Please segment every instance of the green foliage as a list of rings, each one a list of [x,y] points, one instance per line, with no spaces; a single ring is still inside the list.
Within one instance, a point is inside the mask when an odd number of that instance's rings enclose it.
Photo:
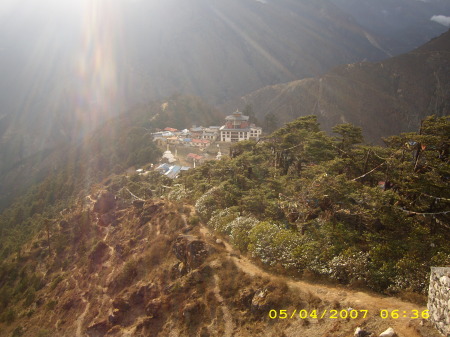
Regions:
[[[135,259],[131,259],[126,262],[122,270],[115,280],[116,285],[120,288],[128,285],[132,283],[139,273],[139,264],[137,260]]]
[[[270,267],[280,266],[289,272],[299,273],[306,270],[345,283],[364,285],[378,291],[400,292],[405,291],[426,292],[429,268],[433,265],[448,265],[450,261],[450,229],[446,224],[450,223],[449,155],[450,141],[450,117],[430,117],[423,121],[420,134],[408,133],[386,139],[386,147],[362,145],[362,129],[349,124],[340,124],[333,129],[340,137],[332,138],[321,132],[316,116],[306,116],[289,123],[276,131],[262,143],[244,142],[234,145],[231,150],[232,159],[209,163],[188,173],[183,179],[186,192],[196,200],[197,212],[210,227],[222,234],[229,236],[232,243],[241,250],[249,252]]]
[[[64,280],[64,276],[60,274],[61,275],[56,276],[51,283],[50,288],[52,290],[54,290],[60,282]]]
[[[24,306],[26,307],[30,306],[35,300],[36,296],[34,288],[30,288],[26,291],[25,296]]]
[[[14,309],[12,308],[8,308],[0,317],[0,322],[4,322],[9,325],[13,323],[16,320],[17,316],[17,315]]]
[[[46,307],[48,311],[50,311],[54,310],[58,302],[57,300],[49,300],[51,301],[47,302]]]
[[[19,337],[23,336],[24,332],[24,329],[20,326],[19,326],[14,329],[12,335],[11,333],[11,337]]]
[[[52,331],[48,329],[40,329],[37,334],[36,336],[39,337],[48,337],[52,336]]]
[[[200,220],[198,216],[194,216],[190,217],[188,221],[189,225],[196,226],[200,223]]]
[[[341,136],[337,140],[342,150],[349,150],[352,145],[358,144],[363,142],[362,129],[351,124],[340,124],[333,127],[332,131],[340,135]]]

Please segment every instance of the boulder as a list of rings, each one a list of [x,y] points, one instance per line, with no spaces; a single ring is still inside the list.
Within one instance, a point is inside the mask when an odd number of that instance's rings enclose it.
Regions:
[[[154,318],[158,317],[160,315],[162,304],[162,299],[158,298],[150,301],[147,305],[145,310],[147,315],[148,316]]]
[[[253,298],[254,298],[255,294],[255,290],[246,288],[247,289],[241,289],[238,296],[238,304],[239,304],[248,309],[249,308],[251,307]]]
[[[118,298],[113,301],[113,312],[109,317],[109,322],[113,324],[114,325],[120,324],[123,320],[125,315],[131,308],[130,304],[125,300],[121,298]]]
[[[266,289],[260,289],[255,292],[255,293],[251,301],[251,311],[254,313],[258,313],[265,312],[271,309],[270,306],[270,302],[269,304],[267,300],[268,290]]]
[[[148,204],[144,204],[140,214],[140,223],[139,221],[140,226],[141,226],[149,222],[154,218],[158,216],[162,211],[164,204],[165,203],[160,203],[150,204],[146,203]]]
[[[99,196],[96,201],[93,208],[93,211],[97,213],[102,214],[106,213],[112,210],[116,207],[116,199],[114,195],[110,192],[106,191],[103,191]]]
[[[195,322],[198,323],[198,317],[202,316],[203,312],[204,312],[205,306],[203,303],[199,302],[193,302],[195,303],[190,303],[186,304],[186,305],[182,311],[182,314],[186,324],[190,325]]]
[[[186,264],[185,266],[184,262],[177,262],[172,266],[170,274],[170,278],[173,280],[177,279],[182,276],[186,275],[187,273]]]
[[[355,337],[368,337],[372,334],[371,333],[366,331],[359,327],[357,327],[354,334]]]
[[[200,266],[206,259],[211,252],[212,251],[212,247],[208,245],[205,241],[201,240],[196,237],[189,235],[180,235],[176,240],[173,247],[173,251],[175,255],[180,261],[184,263],[188,272]]]
[[[112,304],[114,309],[117,309],[122,312],[127,312],[131,307],[129,303],[125,300],[121,298],[116,298],[113,302]]]
[[[61,220],[63,221],[60,221],[59,225],[60,227],[63,232],[68,232],[66,231],[70,230],[70,226],[68,222],[65,220]]]
[[[104,227],[112,225],[112,226],[116,226],[118,223],[117,217],[115,212],[114,211],[110,211],[110,212],[102,214],[99,217],[99,225]]]
[[[73,308],[75,304],[75,300],[71,298],[64,302],[63,306],[62,304],[62,309],[66,311],[67,311]]]
[[[210,337],[211,335],[206,326],[203,326],[201,330],[200,331],[200,337]]]
[[[137,290],[132,293],[129,298],[129,302],[132,307],[140,305],[142,305],[149,296],[151,291],[151,287],[148,285],[144,286],[142,286]]]
[[[389,327],[391,328],[389,328],[380,334],[379,337],[392,337],[397,336],[393,328]]]
[[[134,200],[132,204],[133,204],[134,207],[138,209],[142,209],[144,205],[145,201],[143,200]]]
[[[96,264],[104,262],[107,258],[107,254],[109,250],[109,246],[104,242],[103,241],[99,241],[96,245],[93,250],[89,255],[89,258],[92,262]]]

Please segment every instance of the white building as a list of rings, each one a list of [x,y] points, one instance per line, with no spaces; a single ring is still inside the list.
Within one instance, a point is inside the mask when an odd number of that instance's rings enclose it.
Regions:
[[[226,124],[220,128],[220,141],[225,142],[236,142],[246,140],[258,140],[262,132],[262,128],[258,127],[254,124],[249,124],[249,116],[242,115],[242,112],[237,111],[230,115],[225,118]]]

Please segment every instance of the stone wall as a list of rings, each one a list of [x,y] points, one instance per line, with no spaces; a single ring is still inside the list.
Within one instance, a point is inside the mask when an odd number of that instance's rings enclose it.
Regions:
[[[428,307],[430,316],[429,319],[442,334],[447,337],[450,337],[450,268],[431,267],[431,271],[428,302]]]

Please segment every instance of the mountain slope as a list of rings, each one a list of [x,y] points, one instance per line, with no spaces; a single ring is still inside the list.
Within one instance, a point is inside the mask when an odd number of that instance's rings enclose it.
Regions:
[[[221,114],[215,109],[197,97],[175,95],[166,99],[139,105],[105,123],[94,132],[87,135],[80,144],[60,141],[54,147],[39,152],[33,155],[21,158],[20,146],[24,142],[18,143],[10,152],[4,147],[0,147],[0,153],[2,160],[0,167],[0,211],[15,198],[26,192],[29,188],[45,179],[49,181],[54,180],[57,175],[64,175],[69,176],[71,181],[80,181],[89,176],[92,182],[113,172],[121,171],[131,166],[145,163],[159,155],[150,132],[155,129],[170,126],[178,128],[189,127],[194,124],[214,125],[222,120]],[[66,188],[63,194],[67,196],[71,192]],[[17,162],[12,161],[14,157],[19,157]],[[43,196],[35,195],[38,199]],[[36,199],[29,202],[37,202]]]
[[[227,106],[251,104],[261,121],[268,114],[275,114],[282,123],[300,116],[313,113],[317,115],[322,125],[329,131],[335,124],[348,122],[363,127],[368,141],[379,141],[380,137],[418,129],[421,119],[428,115],[444,116],[450,114],[450,57],[450,30],[412,52],[377,63],[362,62],[338,67],[318,78],[311,78],[263,88],[243,97],[238,101],[230,102]]]
[[[9,15],[0,13],[0,36],[3,44],[0,48],[0,115],[10,115],[9,121],[2,120],[0,146],[10,152],[20,145],[24,156],[52,147],[62,141],[77,141],[104,121],[134,105],[178,93],[199,95],[213,103],[272,84],[320,74],[333,66],[365,59],[378,59],[388,56],[368,40],[367,33],[347,15],[327,1],[299,1],[285,0],[267,3],[250,0],[185,1],[170,0],[163,3],[139,1],[99,1],[92,3],[71,4],[63,2],[51,6],[27,0],[20,4],[13,5]]]
[[[359,325],[366,331],[380,333],[392,325],[399,337],[438,337],[436,332],[427,322],[422,327],[417,320],[404,319],[383,319],[377,315],[379,310],[424,311],[425,307],[395,299],[278,277],[262,270],[247,258],[241,256],[202,225],[189,224],[196,216],[192,207],[163,200],[134,201],[103,191],[92,191],[87,204],[69,209],[51,226],[50,247],[45,232],[39,233],[23,250],[21,259],[2,261],[0,272],[0,283],[2,290],[0,325],[3,336],[118,336],[267,336],[322,336],[328,334],[338,337],[350,336]],[[333,309],[343,315],[348,309],[356,318],[336,321],[327,315],[322,319],[316,318],[313,310],[320,314]],[[280,319],[281,309],[294,314],[289,320]],[[102,221],[107,215],[114,216],[114,223],[105,225]],[[6,272],[21,268],[21,273],[12,273],[7,279]],[[300,309],[309,314],[307,319],[300,318]],[[10,288],[21,289],[23,293],[13,293]],[[117,203],[104,203],[112,197]],[[4,307],[5,301],[9,301],[9,308]],[[365,309],[367,318],[363,318]]]
[[[332,3],[350,15],[364,28],[382,38],[380,42],[384,48],[394,55],[407,52],[421,45],[425,42],[443,33],[447,30],[446,26],[430,19],[435,15],[450,16],[450,3],[445,0],[429,0],[425,1],[417,0],[380,0],[376,1],[366,0],[331,0]]]
[[[265,86],[319,75],[337,65],[365,60],[379,60],[396,51],[395,47],[409,35],[415,36],[414,46],[440,31],[433,28],[424,35],[420,34],[425,27],[416,7],[401,0],[394,1],[387,7],[413,8],[407,31],[398,28],[394,37],[360,19],[359,13],[366,12],[370,22],[379,22],[377,14],[381,7],[371,6],[364,2],[288,0],[272,1],[238,0],[194,1],[168,0],[163,3],[124,0],[70,3],[64,1],[53,4],[37,3],[33,0],[26,0],[20,3],[8,2],[0,6],[0,74],[0,116],[8,115],[8,119],[0,118],[0,153],[19,153],[2,161],[0,167],[13,165],[25,157],[50,148],[62,142],[75,142],[107,120],[134,105],[178,93],[198,95],[213,103],[218,103]],[[438,0],[417,7],[443,11],[435,14],[445,14],[445,4],[437,6]],[[389,17],[385,21],[403,22],[398,14],[394,20]]]
[[[5,235],[0,243],[0,330],[7,336],[227,336],[349,336],[359,327],[378,334],[393,325],[399,337],[433,337],[438,335],[428,324],[406,317],[383,319],[379,310],[398,310],[425,318],[427,314],[423,306],[352,290],[356,287],[365,287],[421,302],[427,287],[429,266],[449,264],[448,229],[448,151],[450,118],[427,118],[421,134],[409,134],[392,137],[387,148],[361,145],[361,130],[348,124],[337,127],[341,138],[331,138],[320,130],[315,116],[304,117],[286,125],[261,142],[241,142],[232,147],[229,158],[210,161],[186,173],[176,181],[156,173],[110,175],[97,184],[102,167],[112,166],[94,156],[134,155],[134,148],[141,149],[146,133],[140,128],[129,129],[125,115],[117,127],[128,126],[115,145],[106,135],[114,129],[106,127],[89,141],[89,151],[81,155],[83,173],[75,164],[38,187],[42,195],[20,201],[1,215],[0,230]],[[320,286],[273,276],[261,270],[261,265],[277,274],[297,275],[309,280],[326,279],[349,287]],[[237,249],[259,260],[259,267],[213,234],[226,236]],[[73,172],[82,182],[82,189],[73,189]],[[334,320],[332,309],[343,316],[354,315],[351,319]],[[66,203],[55,191],[61,190],[72,195]],[[41,207],[32,214],[27,212],[39,202]],[[102,141],[112,146],[101,152]],[[142,162],[155,162],[149,155]],[[419,150],[414,161],[409,154]],[[164,110],[172,110],[170,101]]]

